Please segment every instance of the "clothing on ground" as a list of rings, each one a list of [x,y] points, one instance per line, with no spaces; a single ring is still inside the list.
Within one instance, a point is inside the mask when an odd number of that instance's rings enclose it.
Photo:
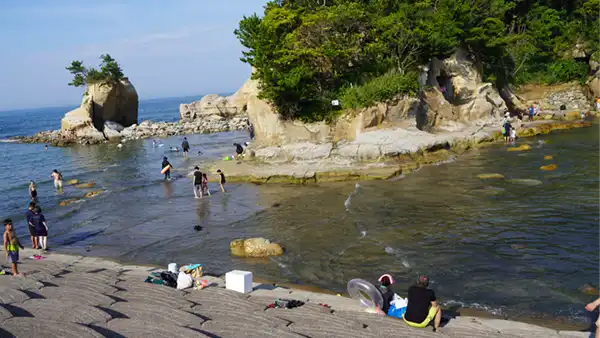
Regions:
[[[429,313],[429,309],[431,306],[431,302],[436,301],[436,297],[434,291],[430,289],[425,288],[416,286],[411,286],[408,291],[408,303],[406,312],[404,316],[405,319],[413,323],[420,323],[424,321],[427,317]]]
[[[242,146],[241,145],[236,143],[235,145],[236,149],[236,153],[238,154],[242,154],[244,150]]]

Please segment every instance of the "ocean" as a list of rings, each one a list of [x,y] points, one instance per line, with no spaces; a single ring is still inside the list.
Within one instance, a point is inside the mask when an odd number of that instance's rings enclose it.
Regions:
[[[218,189],[216,173],[209,172],[211,196],[194,200],[189,174],[196,165],[206,172],[211,164],[234,152],[233,142],[245,142],[249,136],[243,131],[188,136],[192,149],[189,160],[167,150],[169,146],[180,145],[183,135],[157,140],[165,146],[153,148],[151,140],[129,141],[120,149],[113,144],[44,149],[44,145],[0,142],[0,184],[2,217],[14,219],[19,237],[29,246],[24,214],[29,200],[27,190],[29,179],[38,182],[39,201],[50,227],[49,246],[57,252],[104,257],[120,261],[165,266],[169,263],[203,263],[208,273],[221,274],[236,268],[253,271],[255,276],[274,281],[310,285],[343,293],[348,279],[361,278],[373,281],[382,273],[391,273],[398,282],[394,289],[401,296],[419,273],[427,273],[442,305],[473,308],[510,318],[531,318],[562,319],[583,325],[591,319],[582,307],[596,296],[583,292],[585,283],[598,287],[599,220],[599,125],[520,140],[533,146],[529,152],[507,152],[503,143],[469,152],[453,162],[426,167],[403,178],[387,181],[345,182],[302,186],[282,185],[227,184],[225,194]],[[0,139],[58,128],[61,116],[74,106],[0,112]],[[230,240],[261,236],[284,245],[286,254],[268,259],[244,259],[229,256]],[[174,98],[140,102],[139,120],[177,121],[179,104],[199,98]],[[54,168],[60,170],[66,179],[95,184],[91,189],[66,185],[63,193],[56,193],[49,175]],[[167,156],[174,166],[172,181],[165,182],[160,174],[162,156]],[[481,180],[476,176],[482,173],[502,173],[505,180]],[[558,165],[555,171],[540,171],[540,166],[552,163]],[[96,197],[84,198],[86,192],[101,191]],[[194,231],[194,225],[202,225],[203,231]],[[553,155],[553,160],[545,160],[544,155]]]

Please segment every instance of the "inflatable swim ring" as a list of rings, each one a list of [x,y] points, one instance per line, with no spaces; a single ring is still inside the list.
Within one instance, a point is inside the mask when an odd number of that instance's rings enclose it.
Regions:
[[[362,305],[369,308],[374,307],[381,309],[383,304],[383,299],[381,294],[377,288],[372,284],[362,279],[353,279],[348,282],[347,287],[348,292],[352,299],[355,299],[360,301]]]

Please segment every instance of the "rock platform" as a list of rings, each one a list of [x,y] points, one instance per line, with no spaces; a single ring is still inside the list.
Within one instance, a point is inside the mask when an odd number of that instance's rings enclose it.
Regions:
[[[97,258],[48,253],[42,261],[26,258],[38,252],[27,248],[21,251],[20,271],[24,277],[0,276],[0,337],[147,337],[275,337],[281,338],[324,337],[473,337],[506,337],[589,338],[590,332],[560,331],[513,321],[460,316],[452,318],[435,334],[430,328],[420,329],[410,328],[401,320],[363,312],[357,302],[345,297],[310,292],[255,283],[252,293],[241,294],[225,289],[223,279],[205,276],[211,285],[203,290],[189,289],[182,291],[164,286],[144,283],[145,278],[152,272],[160,269],[154,267],[125,265]],[[306,301],[305,305],[292,309],[268,309],[267,305],[274,302],[278,297]],[[5,270],[9,265],[5,263],[1,265]]]

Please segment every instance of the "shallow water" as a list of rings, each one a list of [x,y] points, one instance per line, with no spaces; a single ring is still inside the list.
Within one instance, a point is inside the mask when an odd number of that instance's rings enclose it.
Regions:
[[[40,201],[50,225],[50,243],[57,251],[107,257],[130,262],[158,264],[196,262],[205,264],[208,272],[218,274],[237,268],[251,270],[259,277],[344,291],[347,280],[358,277],[373,280],[382,273],[392,273],[399,285],[395,289],[400,295],[419,273],[429,274],[439,298],[447,305],[458,304],[509,316],[567,317],[574,321],[585,321],[588,317],[582,306],[593,298],[580,290],[585,283],[598,284],[599,220],[599,133],[596,127],[567,131],[521,141],[533,145],[529,152],[507,152],[502,144],[468,153],[454,162],[424,168],[401,179],[302,186],[228,184],[226,193],[219,192],[215,183],[210,183],[213,196],[198,200],[193,199],[191,180],[185,177],[196,163],[203,168],[207,162],[232,153],[234,141],[245,141],[247,133],[239,132],[191,136],[192,152],[189,161],[176,154],[166,153],[175,167],[175,180],[165,183],[159,174],[161,159],[169,145],[180,144],[180,137],[165,139],[165,148],[153,148],[150,140],[127,142],[122,150],[110,145],[43,150],[41,145],[0,144],[4,177],[0,179],[4,214],[18,220],[18,230],[22,237],[27,235],[22,214],[27,203],[27,181],[31,178],[39,181]],[[232,239],[262,236],[285,245],[285,256],[266,259],[240,259],[229,256],[229,243]],[[105,192],[96,197],[64,207],[57,206],[60,200],[80,197],[88,190],[67,186],[63,195],[56,195],[48,176],[53,168],[61,169],[66,180],[94,181]],[[480,173],[502,173],[507,179],[478,179]],[[552,163],[559,165],[555,171],[542,171],[538,167]],[[192,229],[197,223],[205,228],[198,233]],[[544,155],[554,155],[553,160],[543,160]]]

